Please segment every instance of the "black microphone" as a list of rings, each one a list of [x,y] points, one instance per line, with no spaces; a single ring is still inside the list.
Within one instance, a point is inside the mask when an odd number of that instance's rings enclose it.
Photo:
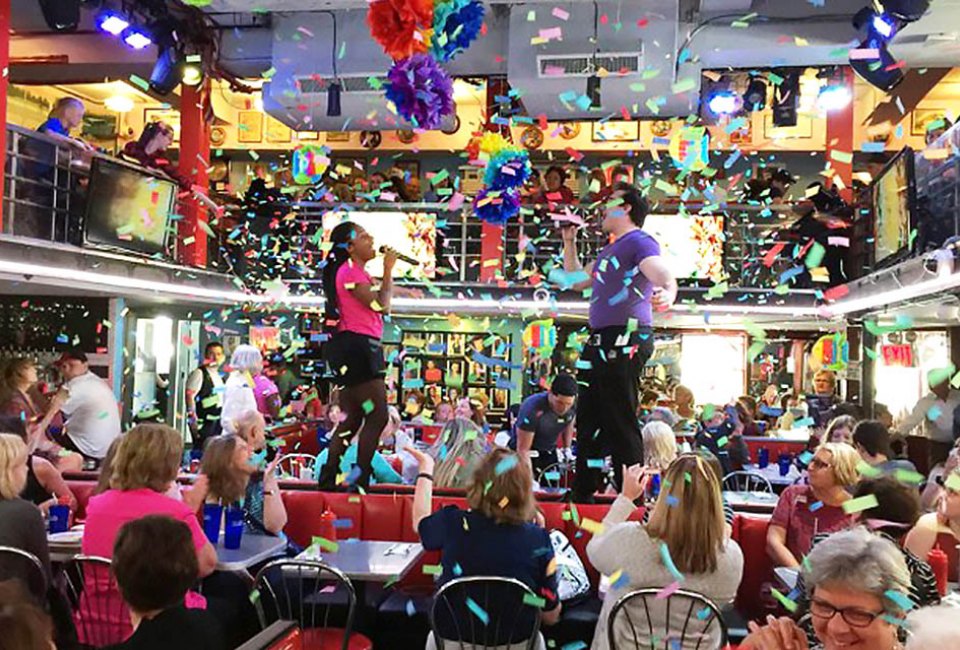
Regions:
[[[420,266],[420,261],[407,255],[398,252],[394,250],[389,247],[384,245],[379,248],[379,252],[382,254],[386,254],[387,251],[392,250],[396,256],[398,260],[402,261],[413,266]]]

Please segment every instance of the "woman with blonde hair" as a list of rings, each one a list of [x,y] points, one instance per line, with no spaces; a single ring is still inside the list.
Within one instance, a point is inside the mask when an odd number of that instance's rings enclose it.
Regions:
[[[210,439],[205,448],[201,469],[202,474],[207,477],[209,487],[205,502],[227,505],[241,503],[244,513],[248,532],[277,535],[281,532],[287,521],[287,514],[280,493],[276,471],[279,455],[265,468],[262,480],[252,480],[258,473],[257,465],[251,455],[251,446],[239,436],[228,434]]]
[[[531,469],[515,452],[499,447],[484,456],[474,472],[466,493],[468,511],[451,505],[431,514],[434,479],[434,462],[433,457],[410,446],[406,450],[417,458],[420,472],[417,477],[412,514],[412,524],[426,550],[440,550],[442,571],[437,586],[461,576],[497,576],[516,579],[528,586],[543,602],[540,617],[542,622],[549,625],[558,621],[561,609],[557,594],[556,564],[548,532],[533,522],[536,515],[536,506],[533,495]],[[430,635],[426,648],[445,647]],[[537,647],[544,648],[542,637]]]
[[[676,458],[678,454],[675,434],[672,428],[665,422],[654,420],[644,425],[642,432],[644,455],[644,465],[646,469],[665,470]]]
[[[835,532],[851,527],[855,520],[843,510],[843,504],[851,498],[848,488],[856,484],[859,478],[857,467],[860,461],[859,453],[849,444],[825,442],[818,447],[808,467],[808,484],[792,485],[782,493],[770,521],[767,533],[767,552],[776,566],[798,567],[801,559],[811,551],[814,535]]]
[[[458,417],[445,424],[437,440],[426,452],[436,461],[435,486],[445,488],[465,488],[490,448],[479,426],[470,420]]]
[[[613,606],[621,596],[634,590],[647,588],[662,589],[678,581],[677,572],[684,576],[683,588],[703,595],[721,607],[734,599],[743,573],[743,556],[738,544],[729,538],[725,526],[720,479],[699,454],[683,454],[665,470],[661,491],[648,524],[643,524],[627,520],[635,508],[634,501],[644,493],[643,468],[638,465],[623,468],[623,489],[604,518],[602,531],[591,539],[587,546],[587,555],[593,565],[606,576],[621,571],[623,578],[617,581],[606,596],[591,647],[595,650],[608,649],[608,617]],[[658,600],[647,613],[657,628],[665,627],[659,620],[671,617],[670,629],[681,629],[686,612],[674,611],[668,614],[665,600]],[[644,626],[638,626],[639,644],[628,629],[617,627],[618,647],[644,646],[656,643],[646,635]],[[688,638],[682,646],[684,650],[695,647],[701,640]],[[706,641],[705,646],[719,645],[719,639]],[[671,566],[664,561],[665,556],[670,558]]]

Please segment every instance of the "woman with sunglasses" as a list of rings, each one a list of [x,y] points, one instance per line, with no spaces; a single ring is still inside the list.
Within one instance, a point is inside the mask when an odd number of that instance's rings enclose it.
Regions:
[[[853,447],[845,443],[831,443],[827,442],[818,448],[808,467],[808,484],[794,485],[787,488],[781,495],[767,531],[767,552],[776,566],[798,567],[802,558],[810,551],[814,535],[822,533],[830,533],[848,528],[853,522],[852,518],[844,512],[842,505],[851,498],[847,488],[858,481],[857,465],[860,460],[859,455]]]
[[[897,623],[905,617],[904,605],[909,603],[910,577],[901,552],[894,543],[860,527],[832,535],[815,546],[808,556],[802,570],[808,598],[811,620],[818,645],[812,647],[826,650],[901,650],[900,627]],[[806,650],[811,647],[803,630],[791,619],[768,616],[766,625],[761,626],[752,621],[748,623],[750,633],[739,648],[754,650]]]
[[[949,474],[945,474],[942,480],[942,487],[935,511],[923,515],[907,535],[904,544],[905,548],[920,558],[926,558],[928,553],[937,545],[945,552],[950,560],[950,572],[949,577],[951,581],[957,580],[957,546],[960,542],[960,468],[954,467]]]

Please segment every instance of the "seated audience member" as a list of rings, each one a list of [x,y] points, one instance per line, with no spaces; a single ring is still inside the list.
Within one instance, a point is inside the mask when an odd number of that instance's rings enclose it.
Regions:
[[[19,497],[27,482],[27,448],[20,436],[9,434],[0,434],[0,523],[0,545],[13,547],[27,552],[37,557],[44,569],[45,579],[48,584],[51,576],[45,523],[39,509],[33,504]],[[0,561],[10,568],[11,574],[20,577],[38,604],[44,602],[47,585],[33,579],[31,574],[19,575],[25,568],[22,564],[6,565],[4,559]]]
[[[757,403],[751,396],[740,396],[735,404],[740,421],[743,425],[742,436],[757,437],[763,435],[759,427],[756,422]]]
[[[371,463],[371,483],[388,484],[398,484],[403,483],[403,478],[384,457],[379,451],[374,451]],[[338,485],[346,482],[353,483],[359,474],[358,464],[358,445],[355,436],[346,448],[340,459]],[[394,437],[399,427],[399,415],[392,405],[388,410],[387,423],[381,433],[381,441],[386,437]],[[314,466],[318,480],[321,469],[325,466],[328,456],[328,449],[323,449],[318,455]],[[393,420],[391,420],[391,411],[393,415]]]
[[[245,515],[246,528],[249,532],[276,535],[281,532],[287,521],[287,514],[280,493],[276,471],[279,455],[264,469],[262,479],[253,479],[259,472],[256,461],[251,457],[251,447],[246,441],[235,435],[228,434],[212,438],[207,442],[202,460],[201,471],[208,481],[207,503],[219,503],[226,505],[241,504]]]
[[[695,419],[696,415],[695,408],[695,401],[693,393],[688,387],[681,385],[676,385],[673,391],[673,410],[681,422]]]
[[[678,421],[677,416],[668,407],[658,406],[653,408],[646,418],[647,423],[658,421],[667,424],[670,428],[676,432]]]
[[[842,506],[851,497],[846,488],[856,483],[859,456],[851,446],[843,443],[824,443],[817,450],[808,467],[809,483],[789,486],[781,495],[767,530],[767,552],[776,566],[797,567],[804,556],[810,551],[814,535],[821,533],[831,533],[851,526],[852,518],[844,512]]]
[[[60,410],[66,419],[64,432],[56,439],[61,445],[97,461],[102,459],[112,441],[121,434],[120,415],[116,397],[106,381],[90,371],[87,356],[82,350],[74,348],[64,351],[56,363],[64,382],[59,391],[61,395],[56,401],[63,400]]]
[[[217,560],[216,551],[204,534],[194,510],[184,503],[171,498],[164,494],[176,479],[183,452],[183,442],[179,433],[169,426],[158,424],[139,424],[122,436],[113,459],[110,489],[90,499],[86,511],[86,519],[81,546],[83,554],[111,558],[116,537],[124,524],[148,515],[165,515],[185,523],[190,529],[201,578],[215,571]],[[105,599],[110,600],[114,597],[106,583],[87,584],[80,608],[95,611],[103,611],[101,607],[91,600]],[[104,625],[117,627],[122,630],[130,630],[129,620],[102,620]]]
[[[840,415],[830,420],[827,426],[822,439],[823,442],[841,443],[852,444],[853,440],[853,432],[857,424],[857,420],[853,417],[849,415]]]
[[[915,555],[925,559],[927,555],[938,543],[938,537],[944,540],[948,540],[951,545],[960,544],[960,469],[954,469],[951,473],[945,475],[942,492],[937,502],[935,511],[922,515],[907,535],[904,544],[907,549]]]
[[[537,200],[540,203],[567,205],[575,204],[576,200],[572,190],[565,185],[567,178],[567,171],[561,166],[555,165],[548,168],[544,176],[545,182],[545,186]]]
[[[502,448],[496,448],[484,457],[475,471],[467,488],[468,511],[452,505],[431,514],[434,461],[432,456],[410,447],[407,451],[417,458],[420,471],[417,478],[412,511],[412,522],[426,550],[440,550],[442,571],[438,586],[460,576],[498,576],[516,579],[528,586],[536,596],[545,600],[541,613],[541,621],[549,626],[559,620],[561,608],[557,595],[558,585],[553,551],[548,531],[534,523],[536,511],[529,465],[520,461],[516,453]],[[432,647],[430,638],[426,647]]]
[[[448,488],[465,488],[489,451],[489,447],[479,427],[471,421],[459,417],[447,422],[434,444],[425,452],[432,457],[436,464],[434,483],[437,487]]]
[[[592,538],[587,546],[587,554],[594,567],[606,576],[621,571],[624,579],[617,582],[605,597],[592,646],[596,650],[608,649],[608,617],[613,605],[623,595],[637,589],[667,587],[678,580],[664,563],[661,545],[665,545],[676,569],[685,576],[682,588],[702,594],[719,606],[734,601],[743,571],[743,555],[738,545],[726,533],[720,481],[702,457],[691,454],[679,457],[665,472],[661,491],[648,524],[627,521],[644,489],[641,481],[642,469],[639,465],[623,469],[623,491],[614,502],[603,521],[603,530]],[[623,647],[646,646],[654,641],[646,636],[646,627],[639,625],[639,643],[624,627],[614,630]],[[653,621],[671,615],[671,629],[680,629],[685,613],[678,611],[668,615],[665,605],[649,612]],[[681,648],[694,648],[699,640],[686,639]],[[718,644],[719,640],[712,640],[705,645]]]
[[[725,473],[741,470],[750,463],[749,449],[742,437],[743,424],[740,420],[735,406],[729,406],[722,408],[707,405],[703,411],[703,422],[694,440],[695,446],[709,451],[719,459]]]
[[[433,424],[438,425],[446,424],[454,418],[454,408],[448,401],[442,401],[435,407],[433,418]]]
[[[956,617],[957,611],[953,605],[943,605],[925,607],[911,611],[906,618],[906,627],[910,632],[904,650],[942,650],[946,648],[960,648],[960,618]]]
[[[943,492],[944,479],[960,466],[960,438],[951,450],[945,462],[936,464],[929,472],[926,484],[921,494],[921,506],[924,512],[935,510]]]
[[[37,388],[39,382],[36,364],[28,358],[16,358],[8,361],[4,367],[0,381],[0,411],[3,415],[21,421],[27,434],[25,439],[32,454],[39,454],[62,471],[81,471],[83,466],[83,458],[81,454],[67,450],[52,440],[46,433],[49,425],[59,413],[68,395],[65,391],[59,391],[53,395],[45,409],[38,405],[32,394]]]
[[[678,454],[675,435],[671,427],[665,422],[653,420],[644,425],[642,432],[644,455],[644,467],[649,470],[663,471],[675,460]]]
[[[38,606],[31,602],[22,585],[16,580],[0,581],[0,631],[0,650],[57,650],[53,637],[53,625],[46,613]]]
[[[62,476],[59,469],[45,457],[34,453],[27,456],[27,471],[26,486],[20,494],[22,498],[38,506],[43,513],[47,513],[50,507],[61,501],[74,510],[76,506],[76,500],[72,492]],[[0,416],[0,433],[16,435],[27,444],[28,437],[23,421],[18,418],[7,416]]]
[[[898,470],[905,470],[911,472],[916,472],[916,467],[908,460],[894,458],[890,445],[890,434],[888,428],[878,421],[874,420],[865,420],[857,423],[852,436],[854,446],[864,461],[883,474],[892,474]]]
[[[858,526],[851,530],[836,533],[813,547],[802,568],[813,628],[817,641],[827,650],[849,647],[867,650],[900,650],[898,623],[905,615],[903,604],[909,598],[910,576],[901,553],[895,544]],[[752,621],[748,623],[750,634],[739,647],[751,650],[797,650],[808,648],[806,634],[792,619],[767,617],[768,623],[762,626]]]
[[[209,612],[185,608],[185,595],[198,578],[198,565],[190,528],[184,522],[160,515],[150,515],[124,524],[117,535],[113,551],[112,570],[124,601],[129,609],[134,632],[125,642],[112,646],[108,650],[166,650],[170,648],[181,650],[226,650],[219,622]]]
[[[424,418],[423,411],[426,403],[426,399],[422,391],[414,389],[407,392],[404,405],[404,410],[403,415],[411,419],[412,422],[423,422]]]
[[[232,428],[235,430],[235,435],[244,440],[249,446],[252,452],[259,452],[265,448],[266,444],[266,421],[262,413],[256,410],[248,410],[241,413],[235,420]]]

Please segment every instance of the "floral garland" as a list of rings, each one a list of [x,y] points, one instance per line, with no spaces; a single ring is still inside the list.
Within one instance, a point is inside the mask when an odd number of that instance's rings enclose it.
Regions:
[[[438,64],[450,60],[470,45],[480,33],[484,15],[484,7],[479,0],[374,0],[368,9],[367,22],[373,37],[394,61],[388,75],[386,94],[402,118],[425,130],[439,128],[443,118],[455,111],[452,80]]]
[[[479,192],[474,201],[474,211],[482,221],[496,225],[503,225],[519,213],[520,203],[520,189],[530,177],[532,168],[527,151],[510,143],[500,133],[488,132],[473,141],[468,149],[471,159],[485,160],[484,188]]]

